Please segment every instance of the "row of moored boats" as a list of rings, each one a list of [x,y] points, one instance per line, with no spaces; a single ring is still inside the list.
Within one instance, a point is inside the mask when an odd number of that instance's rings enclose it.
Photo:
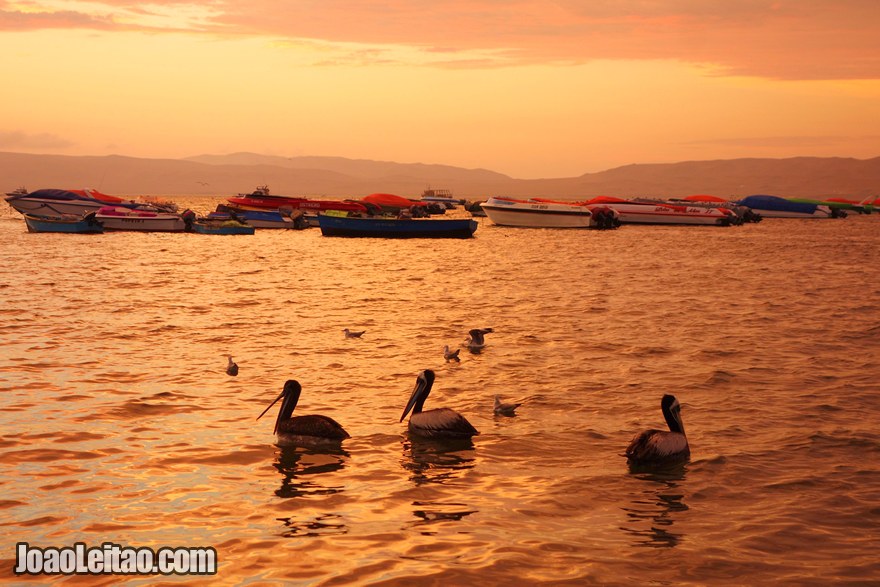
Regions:
[[[7,194],[6,201],[24,216],[28,229],[33,232],[99,233],[105,231],[129,231],[192,232],[206,234],[253,234],[255,229],[275,228],[298,229],[318,226],[326,236],[468,238],[476,231],[477,223],[470,218],[442,218],[446,211],[461,205],[474,216],[487,216],[494,224],[513,227],[614,229],[623,224],[660,224],[728,226],[759,221],[763,218],[839,218],[851,213],[872,213],[880,200],[857,202],[840,198],[822,201],[789,199],[766,195],[754,195],[733,202],[705,194],[672,200],[602,197],[580,202],[538,198],[524,199],[493,197],[484,202],[468,202],[454,198],[448,190],[426,190],[419,201],[379,192],[358,200],[328,200],[272,195],[265,185],[252,192],[229,198],[209,213],[200,217],[190,210],[180,211],[174,203],[155,200],[128,200],[89,189],[79,190],[43,189],[29,192],[23,188]]]

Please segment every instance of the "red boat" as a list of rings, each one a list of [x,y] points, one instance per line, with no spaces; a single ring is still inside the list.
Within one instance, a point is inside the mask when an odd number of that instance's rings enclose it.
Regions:
[[[275,210],[285,207],[307,211],[318,212],[330,210],[336,210],[352,212],[367,212],[366,206],[354,201],[317,200],[305,198],[269,195],[268,186],[260,186],[252,194],[240,194],[236,197],[226,199],[231,204],[242,209],[259,210]]]

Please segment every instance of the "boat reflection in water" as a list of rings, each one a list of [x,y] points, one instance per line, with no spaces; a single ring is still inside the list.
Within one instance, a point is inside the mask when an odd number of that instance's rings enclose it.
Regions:
[[[338,493],[344,490],[344,485],[332,485],[328,484],[332,479],[331,474],[342,470],[351,456],[343,449],[329,449],[318,452],[300,447],[290,446],[281,446],[279,451],[277,459],[273,465],[282,475],[281,486],[274,493],[280,498],[292,498],[313,495],[325,495]]]
[[[630,504],[622,508],[626,515],[627,525],[620,528],[634,537],[634,546],[661,548],[677,547],[685,534],[673,532],[673,525],[677,516],[690,508],[683,502],[683,492],[680,488],[680,483],[685,479],[686,465],[681,465],[663,470],[635,474],[636,477],[650,484],[642,491],[632,496]]]

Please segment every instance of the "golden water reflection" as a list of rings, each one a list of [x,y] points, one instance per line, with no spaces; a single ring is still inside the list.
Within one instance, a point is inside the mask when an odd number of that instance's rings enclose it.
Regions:
[[[413,438],[404,440],[402,444],[404,457],[401,462],[402,467],[411,473],[410,480],[419,485],[428,483],[443,484],[460,477],[466,471],[474,467],[475,459],[473,454],[474,446],[472,440],[468,439],[438,441]]]
[[[345,467],[351,455],[341,448],[321,451],[316,451],[299,447],[280,447],[274,466],[282,476],[281,486],[274,493],[280,498],[292,498],[311,495],[326,495],[338,493],[344,490],[344,485],[328,485],[328,474],[340,471]]]
[[[622,508],[626,515],[627,525],[620,528],[633,537],[634,545],[640,547],[671,548],[677,546],[684,537],[683,533],[673,531],[674,522],[680,513],[689,509],[683,500],[684,496],[679,484],[685,479],[686,469],[684,465],[659,471],[638,473],[634,475],[648,484],[642,491],[632,496],[630,503]]]

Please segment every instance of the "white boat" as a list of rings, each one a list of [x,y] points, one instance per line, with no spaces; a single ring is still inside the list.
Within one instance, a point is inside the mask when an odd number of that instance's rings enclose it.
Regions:
[[[174,212],[176,208],[175,204],[165,203],[161,204],[139,202],[101,193],[96,190],[88,189],[79,190],[41,189],[30,193],[22,187],[12,192],[7,193],[5,199],[14,209],[23,214],[60,217],[67,215],[82,216],[91,212],[97,212],[100,208],[110,205],[121,208],[146,210],[166,212]]]
[[[103,226],[106,231],[126,231],[181,232],[186,229],[186,224],[181,215],[173,213],[157,212],[146,210],[135,210],[112,206],[105,206],[97,211],[95,217]]]
[[[452,190],[426,188],[422,194],[420,200],[424,202],[432,202],[445,205],[449,209],[454,209],[458,204],[463,204],[463,200],[453,197]]]
[[[739,223],[731,210],[719,207],[707,207],[687,205],[679,205],[666,202],[660,203],[639,202],[611,197],[598,197],[584,203],[590,205],[605,205],[615,210],[619,215],[620,222],[624,224],[698,225],[727,226]]]
[[[502,197],[491,197],[480,206],[492,222],[498,225],[505,226],[539,228],[614,228],[618,225],[616,212],[603,205],[594,206],[575,202],[563,202],[538,198],[524,200]]]

